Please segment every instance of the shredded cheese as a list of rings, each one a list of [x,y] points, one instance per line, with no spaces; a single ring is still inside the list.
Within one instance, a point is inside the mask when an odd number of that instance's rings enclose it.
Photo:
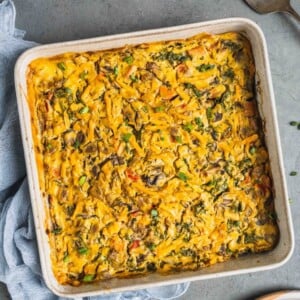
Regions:
[[[28,72],[28,101],[32,118],[32,128],[40,183],[47,207],[47,218],[45,222],[51,248],[51,257],[54,274],[60,283],[73,285],[115,277],[123,277],[157,271],[162,273],[181,270],[195,270],[236,257],[247,252],[257,252],[269,250],[276,244],[278,233],[272,198],[272,185],[268,155],[262,132],[253,89],[255,69],[250,44],[241,34],[231,32],[218,35],[202,34],[188,39],[131,46],[119,49],[85,53],[68,53],[54,57],[37,59],[30,64]]]

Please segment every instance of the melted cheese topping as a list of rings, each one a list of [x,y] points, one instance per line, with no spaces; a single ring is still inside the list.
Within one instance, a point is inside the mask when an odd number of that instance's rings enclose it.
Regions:
[[[54,57],[37,59],[30,64],[28,72],[28,97],[32,118],[32,128],[40,183],[47,208],[46,226],[49,237],[54,274],[60,283],[74,285],[114,277],[121,277],[156,271],[162,273],[178,270],[202,268],[248,252],[258,252],[271,249],[277,241],[278,233],[272,198],[269,160],[263,137],[253,89],[255,70],[249,42],[237,32],[218,35],[203,34],[189,39],[132,46],[114,50],[83,53],[69,53]]]

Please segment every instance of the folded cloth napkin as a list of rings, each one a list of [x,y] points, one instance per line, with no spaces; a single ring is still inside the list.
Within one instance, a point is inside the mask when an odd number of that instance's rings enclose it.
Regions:
[[[25,32],[15,29],[15,8],[12,1],[4,0],[0,5],[0,281],[6,283],[11,297],[18,300],[27,299],[63,299],[54,295],[46,286],[42,278],[37,249],[32,212],[31,208],[23,153],[21,141],[17,109],[14,87],[13,72],[16,59],[24,50],[36,45],[35,43],[22,40]],[[125,293],[106,296],[92,297],[92,299],[109,299],[114,300],[137,299],[174,299],[184,294],[189,287],[189,283],[180,284]]]

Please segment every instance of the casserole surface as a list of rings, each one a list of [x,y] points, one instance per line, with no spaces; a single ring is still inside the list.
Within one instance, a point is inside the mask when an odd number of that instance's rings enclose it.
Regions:
[[[176,270],[196,269],[220,262],[247,252],[259,252],[271,249],[277,241],[278,231],[274,212],[269,160],[265,145],[254,93],[254,63],[249,42],[238,32],[217,35],[202,34],[188,39],[140,45],[105,51],[66,54],[54,57],[37,59],[30,64],[27,79],[29,105],[33,119],[32,128],[40,185],[48,204],[47,227],[54,273],[60,283],[78,284],[113,277],[121,277],[155,271],[163,273]]]

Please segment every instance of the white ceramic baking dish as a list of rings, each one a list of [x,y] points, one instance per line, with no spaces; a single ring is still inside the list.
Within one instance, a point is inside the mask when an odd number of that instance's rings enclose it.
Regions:
[[[287,193],[275,106],[266,42],[261,29],[252,21],[240,18],[226,19],[185,25],[102,37],[40,46],[31,49],[22,54],[15,67],[15,82],[25,157],[37,238],[41,265],[44,279],[47,285],[55,294],[67,297],[77,297],[98,295],[157,286],[204,279],[208,279],[270,269],[280,266],[286,262],[292,254],[294,243],[293,231]],[[265,137],[270,157],[272,175],[274,183],[275,207],[277,213],[280,232],[280,240],[275,249],[266,253],[245,256],[196,271],[190,271],[168,275],[150,274],[146,276],[137,278],[117,279],[76,287],[59,285],[56,280],[51,269],[49,242],[44,228],[45,220],[45,208],[39,186],[37,165],[36,167],[31,128],[31,119],[27,101],[26,71],[29,63],[36,58],[56,55],[66,52],[76,52],[91,51],[121,47],[127,44],[137,44],[149,42],[184,38],[192,36],[201,32],[216,33],[222,33],[229,31],[242,32],[250,41],[252,45],[256,68],[256,77],[257,97],[260,113],[264,123]]]

